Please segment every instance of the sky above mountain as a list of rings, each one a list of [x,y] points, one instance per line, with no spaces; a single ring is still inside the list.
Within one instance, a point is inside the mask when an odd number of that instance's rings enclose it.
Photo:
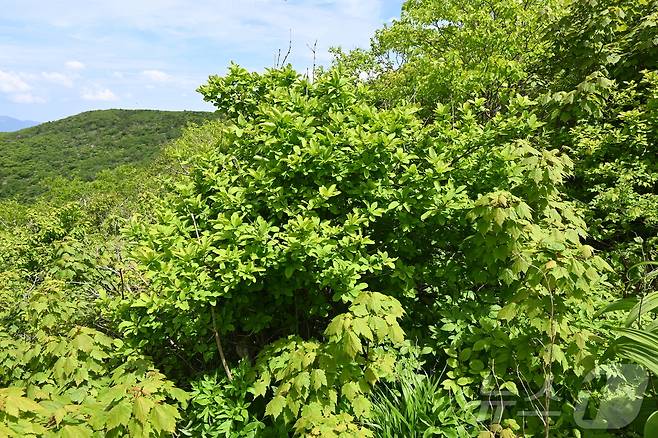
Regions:
[[[293,44],[289,60],[300,72],[312,67],[313,54],[309,47],[317,41],[317,63],[330,63],[329,47],[340,46],[345,48],[366,47],[373,31],[400,14],[401,0],[106,0],[23,0],[19,1],[3,0],[0,18],[0,114],[23,119],[46,121],[92,109],[115,108],[147,108],[177,110],[212,110],[194,90],[212,74],[222,74],[231,61],[253,70],[274,66],[279,51],[286,53],[290,40]]]

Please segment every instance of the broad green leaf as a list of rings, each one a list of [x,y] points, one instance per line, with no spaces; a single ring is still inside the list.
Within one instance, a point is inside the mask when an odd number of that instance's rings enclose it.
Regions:
[[[658,292],[654,292],[638,299],[636,304],[632,307],[627,316],[625,323],[626,327],[630,327],[631,324],[636,321],[643,315],[650,312],[654,311],[658,306]]]
[[[355,398],[352,402],[352,406],[357,417],[366,417],[370,415],[371,404],[369,400],[364,396],[360,395]]]
[[[658,436],[658,411],[652,413],[646,421],[644,428],[644,438],[652,438]]]
[[[515,303],[510,303],[502,308],[498,313],[498,318],[503,320],[510,321],[514,319],[517,313],[517,304]]]
[[[119,426],[127,426],[129,420],[131,416],[132,411],[132,407],[129,403],[125,401],[121,401],[112,408],[108,413],[106,427],[109,430],[113,429]]]
[[[146,423],[148,420],[148,416],[151,409],[155,404],[151,399],[141,396],[135,398],[133,405],[133,413],[134,417],[138,419],[142,423]]]
[[[88,429],[86,427],[74,425],[66,425],[60,430],[59,434],[64,438],[88,438],[92,437],[92,432]]]
[[[275,397],[266,405],[265,415],[270,415],[276,419],[282,412],[286,404],[286,398],[280,395]]]
[[[157,404],[151,408],[152,409],[149,416],[153,427],[156,431],[160,431],[172,433],[176,430],[176,420],[179,416],[177,410],[173,406],[162,404]]]

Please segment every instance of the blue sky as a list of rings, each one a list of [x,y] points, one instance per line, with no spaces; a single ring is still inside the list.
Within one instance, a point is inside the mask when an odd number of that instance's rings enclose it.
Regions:
[[[402,0],[36,0],[0,0],[0,115],[39,121],[52,120],[92,109],[113,108],[135,108],[212,110],[194,90],[212,74],[222,74],[231,60],[250,69],[261,70],[274,64],[279,49],[285,52],[292,36],[292,52],[289,60],[302,72],[312,65],[311,45],[317,40],[318,63],[327,64],[330,59],[327,49],[332,46],[365,47],[375,29],[399,15]]]

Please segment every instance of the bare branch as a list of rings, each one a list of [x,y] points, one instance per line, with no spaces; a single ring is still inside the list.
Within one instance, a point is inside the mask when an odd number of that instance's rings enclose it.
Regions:
[[[279,67],[283,67],[286,63],[291,52],[292,46],[292,29],[290,29],[289,32],[289,42],[287,51],[281,62],[281,65],[277,66]]]
[[[315,79],[315,75],[317,67],[316,68],[317,50],[317,38],[312,46],[308,44],[307,45],[307,46],[312,53],[313,57],[313,61],[310,79],[312,81],[316,80]]]
[[[224,352],[219,334],[217,330],[216,322],[216,318],[214,306],[210,306],[212,319],[213,330],[214,336],[219,353],[221,361],[229,381],[233,381],[233,377],[225,357]]]

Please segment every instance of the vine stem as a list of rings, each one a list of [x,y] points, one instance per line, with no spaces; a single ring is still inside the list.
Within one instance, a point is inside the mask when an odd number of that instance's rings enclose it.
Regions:
[[[233,377],[225,357],[220,337],[217,328],[215,311],[213,306],[210,307],[211,311],[213,331],[216,343],[219,353],[221,361],[229,381],[233,381]]]

